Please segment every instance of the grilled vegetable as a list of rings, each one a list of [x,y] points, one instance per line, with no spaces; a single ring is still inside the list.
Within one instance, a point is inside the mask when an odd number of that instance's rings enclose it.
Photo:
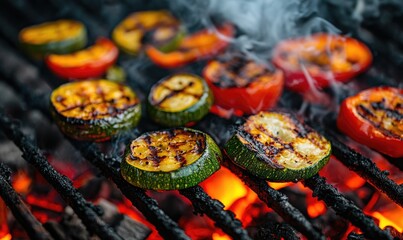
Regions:
[[[148,104],[147,109],[150,117],[156,122],[162,125],[169,126],[182,126],[188,123],[197,121],[203,118],[208,113],[213,101],[213,95],[204,80],[198,76],[190,74],[182,74],[173,75],[159,81],[153,86],[148,97]]]
[[[201,59],[205,59],[221,52],[228,46],[228,39],[234,36],[234,29],[232,25],[228,24],[218,27],[216,32],[209,29],[205,29],[187,37],[181,42],[177,50],[165,53],[152,46],[146,46],[146,52],[149,58],[158,66],[166,68],[176,68]]]
[[[67,79],[85,79],[99,77],[105,73],[109,67],[113,65],[117,59],[119,52],[113,42],[105,38],[99,38],[94,45],[89,48],[69,54],[60,55],[52,54],[46,58],[46,63],[50,70],[60,77]]]
[[[105,77],[108,80],[115,82],[122,83],[126,81],[126,74],[125,70],[122,67],[114,65],[110,67],[109,67],[106,72]]]
[[[169,51],[173,50],[178,46],[184,35],[184,30],[180,27],[180,22],[167,11],[145,11],[141,12],[137,12],[132,14],[122,21],[114,30],[112,34],[112,39],[118,46],[121,49],[126,53],[135,55],[139,53],[143,47],[143,44],[150,44],[162,51]]]
[[[347,135],[358,142],[363,144],[380,152],[395,158],[403,157],[403,89],[388,87],[376,87],[361,92],[344,100],[341,105],[337,121],[337,125],[340,130]]]
[[[68,136],[77,140],[94,141],[98,142],[107,140],[120,131],[130,129],[136,127],[140,119],[141,111],[140,101],[132,90],[126,86],[105,80],[88,80],[84,81],[64,84],[53,91],[51,95],[51,111],[56,123],[63,132]]]
[[[121,164],[121,173],[124,179],[133,185],[140,188],[158,190],[168,190],[188,188],[196,185],[218,170],[220,166],[221,153],[218,147],[212,138],[203,132],[187,128],[169,129],[168,130],[146,133],[134,140],[130,144],[125,158]]]
[[[291,90],[299,92],[303,92],[308,90],[313,87],[320,88],[328,87],[332,81],[341,82],[347,82],[360,73],[366,70],[370,65],[372,61],[372,56],[370,50],[362,43],[352,38],[337,35],[325,34],[318,34],[304,38],[286,40],[277,45],[273,54],[273,62],[276,66],[284,71],[286,79],[285,86]],[[313,82],[308,81],[310,76]]]
[[[225,109],[232,110],[239,110],[246,114],[256,113],[262,110],[267,110],[275,105],[282,92],[284,82],[284,78],[282,72],[278,70],[273,71],[269,70],[266,66],[245,58],[245,56],[221,56],[220,58],[210,61],[203,70],[203,75],[212,91],[214,95],[215,104]]]
[[[51,53],[64,54],[76,51],[84,47],[87,41],[87,34],[85,26],[80,22],[73,20],[66,20],[59,20],[32,26],[22,29],[19,35],[21,46],[26,52],[35,57],[42,57]]]
[[[250,116],[225,145],[225,149],[228,156],[237,164],[256,176],[275,182],[292,181],[309,178],[315,174],[328,162],[331,151],[331,145],[325,138],[303,124],[294,116],[288,113],[272,112],[261,112],[257,114]]]

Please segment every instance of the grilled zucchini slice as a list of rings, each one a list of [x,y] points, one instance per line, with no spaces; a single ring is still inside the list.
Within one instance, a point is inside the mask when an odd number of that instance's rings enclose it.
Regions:
[[[181,26],[179,21],[167,11],[160,10],[158,11],[145,11],[133,13],[122,21],[113,31],[112,38],[119,48],[125,52],[132,55],[137,55],[142,49],[144,44],[151,44],[164,52],[176,49],[179,45],[185,34],[185,32]]]
[[[141,111],[141,107],[140,102],[135,93],[129,87],[109,81],[101,79],[102,80],[89,80],[64,84],[53,91],[50,98],[51,104],[51,111],[56,123],[62,131],[68,136],[77,140],[94,141],[98,142],[107,140],[120,131],[130,129],[136,127],[140,119]]]
[[[166,126],[183,126],[191,122],[195,122],[203,118],[209,111],[213,103],[213,95],[204,79],[198,76],[191,74],[182,73],[170,76],[156,83],[152,88],[149,95],[147,109],[150,117],[157,123]]]
[[[39,58],[49,54],[67,54],[81,49],[87,44],[87,32],[85,27],[81,22],[67,19],[63,19],[55,21],[43,23],[25,28],[20,31],[19,38],[22,47],[26,52],[34,57]]]
[[[294,181],[309,178],[318,172],[329,160],[331,152],[331,146],[329,141],[319,134],[302,123],[293,115],[288,113],[274,112],[261,112],[257,114],[250,116],[243,125],[239,127],[236,132],[225,145],[225,150],[227,154],[235,163],[256,176],[273,182]]]
[[[187,128],[172,129],[146,133],[131,142],[128,148],[127,153],[121,164],[121,173],[124,179],[133,185],[144,189],[161,190],[167,190],[182,189],[194,186],[202,181],[219,169],[222,156],[218,147],[212,138],[208,135],[199,131]]]

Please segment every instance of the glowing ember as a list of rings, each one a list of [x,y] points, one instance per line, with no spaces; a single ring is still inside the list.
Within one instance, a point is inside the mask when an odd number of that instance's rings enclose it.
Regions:
[[[256,194],[253,192],[246,186],[243,183],[239,178],[227,169],[223,167],[218,171],[214,174],[203,182],[201,184],[202,188],[213,198],[220,200],[225,206],[225,209],[227,209],[237,200],[243,197],[248,196],[251,201],[257,198]]]
[[[373,212],[371,215],[379,220],[379,226],[383,229],[388,226],[390,226],[394,227],[397,231],[402,232],[403,228],[403,224],[401,220],[401,215],[402,217],[403,211],[401,210],[399,211],[394,211],[382,213],[378,212]]]
[[[13,187],[17,192],[21,194],[25,194],[28,192],[32,182],[32,180],[26,171],[22,170],[20,171],[18,171],[13,177]]]
[[[11,234],[10,236],[9,231],[7,221],[7,208],[5,204],[1,198],[0,201],[0,240],[12,239],[11,238]]]
[[[327,209],[326,205],[321,201],[319,201],[310,194],[307,194],[307,210],[308,214],[311,218],[315,218],[325,213]]]
[[[128,216],[135,220],[140,222],[147,226],[147,227],[151,229],[151,233],[147,239],[151,239],[156,240],[163,239],[158,233],[158,232],[154,226],[144,218],[144,216],[132,206],[131,201],[124,197],[123,202],[115,203],[117,207],[119,212]]]

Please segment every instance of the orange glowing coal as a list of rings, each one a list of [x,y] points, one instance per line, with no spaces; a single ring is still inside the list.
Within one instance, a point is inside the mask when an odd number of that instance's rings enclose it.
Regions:
[[[13,180],[12,184],[14,189],[19,193],[21,194],[25,194],[28,192],[32,182],[32,180],[28,173],[26,171],[22,170],[19,171],[13,175]]]
[[[7,209],[5,204],[1,198],[0,199],[0,240],[11,240],[11,236],[9,233],[9,231],[7,223]]]

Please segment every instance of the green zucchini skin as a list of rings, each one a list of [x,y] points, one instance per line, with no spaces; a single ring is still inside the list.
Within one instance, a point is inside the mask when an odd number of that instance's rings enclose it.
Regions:
[[[61,41],[47,43],[45,44],[31,44],[24,42],[20,42],[21,49],[34,58],[39,59],[49,54],[66,54],[74,52],[82,49],[86,46],[87,42],[87,31],[84,27],[80,34],[75,38],[73,38]]]
[[[269,181],[276,182],[298,181],[302,179],[306,179],[311,177],[327,164],[330,158],[331,152],[330,152],[321,160],[314,164],[309,167],[297,170],[285,168],[280,169],[271,167],[266,163],[258,158],[257,154],[242,143],[238,138],[237,134],[234,134],[230,139],[225,145],[225,151],[228,156],[232,160],[239,166],[246,170],[252,174],[258,177]]]
[[[51,103],[51,113],[53,118],[60,129],[67,136],[76,140],[83,141],[91,141],[100,142],[109,140],[113,136],[117,134],[118,132],[135,128],[138,124],[140,120],[141,116],[141,104],[139,103],[114,116],[109,117],[101,119],[88,120],[84,120],[75,118],[70,118],[63,116],[59,113],[58,113]]]
[[[189,108],[179,112],[171,112],[165,111],[157,106],[153,105],[151,102],[151,93],[148,98],[147,105],[146,109],[147,109],[148,114],[153,121],[160,125],[170,127],[177,127],[184,126],[189,123],[194,122],[201,120],[204,116],[208,114],[211,107],[214,101],[214,97],[212,92],[205,81],[202,79],[203,88],[205,89],[203,95],[198,102]]]
[[[169,172],[150,172],[139,169],[129,164],[126,160],[126,158],[122,160],[120,169],[122,177],[131,184],[142,189],[155,190],[175,190],[188,188],[196,185],[206,179],[219,169],[222,156],[220,149],[211,137],[203,132],[206,137],[206,148],[204,152],[200,157],[200,158],[191,164],[183,167],[175,171]],[[185,130],[203,133],[199,131],[187,128]],[[127,154],[130,154],[130,145],[129,145]]]

